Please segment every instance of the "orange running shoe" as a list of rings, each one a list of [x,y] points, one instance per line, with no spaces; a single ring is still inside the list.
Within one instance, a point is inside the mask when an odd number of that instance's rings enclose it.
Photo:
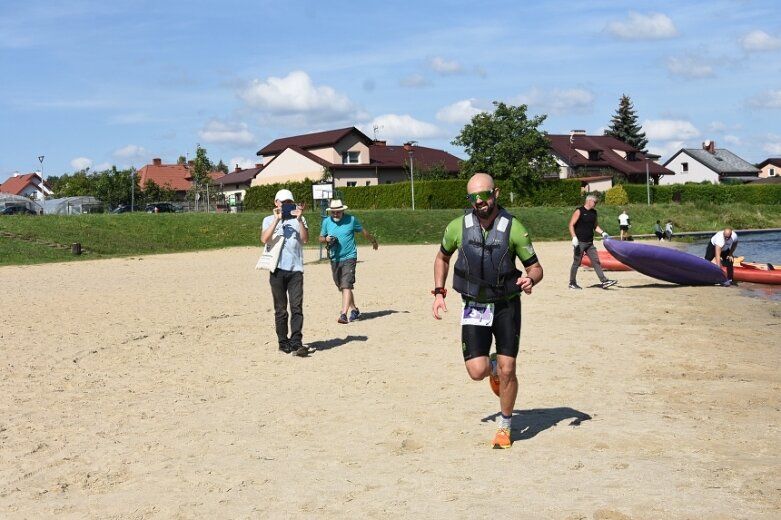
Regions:
[[[496,353],[492,353],[489,360],[490,373],[489,378],[489,382],[491,389],[495,394],[496,396],[500,396],[500,383],[499,378],[497,373],[498,371]]]
[[[493,449],[507,449],[511,447],[510,428],[499,428],[496,433],[493,442]]]

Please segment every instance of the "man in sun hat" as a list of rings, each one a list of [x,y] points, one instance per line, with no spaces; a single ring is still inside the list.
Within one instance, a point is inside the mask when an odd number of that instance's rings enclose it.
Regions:
[[[319,241],[327,246],[331,263],[333,279],[342,296],[341,310],[337,322],[343,324],[359,319],[360,312],[355,303],[353,291],[354,287],[357,258],[357,249],[354,235],[359,232],[371,243],[374,250],[378,250],[378,243],[375,237],[365,229],[355,216],[344,213],[349,208],[339,199],[332,199],[327,210],[329,216],[323,220]]]
[[[308,228],[303,213],[305,205],[301,203],[296,204],[292,192],[286,189],[281,189],[276,193],[274,202],[275,206],[272,214],[263,219],[260,241],[265,244],[275,236],[285,237],[277,268],[269,274],[269,278],[274,306],[275,326],[280,352],[303,356],[309,352],[302,342],[303,314],[303,243],[308,242]],[[290,328],[290,335],[288,338],[288,328]]]
[[[499,191],[492,177],[485,173],[475,173],[467,183],[467,197],[473,207],[466,214],[451,221],[446,228],[434,265],[434,282],[432,312],[434,318],[441,319],[440,313],[447,310],[445,299],[447,292],[445,285],[452,255],[458,250],[458,256],[453,270],[454,274],[453,288],[461,294],[461,347],[466,370],[475,382],[488,378],[492,390],[500,399],[499,425],[491,446],[496,449],[511,448],[511,421],[518,390],[516,367],[521,327],[521,293],[532,294],[532,289],[543,279],[543,271],[526,228],[517,219],[498,204]],[[516,266],[516,259],[524,266],[525,274]],[[496,353],[489,356],[493,341],[496,346]]]

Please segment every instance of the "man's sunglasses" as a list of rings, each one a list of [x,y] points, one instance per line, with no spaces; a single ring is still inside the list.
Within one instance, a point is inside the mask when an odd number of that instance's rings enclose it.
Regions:
[[[494,194],[495,190],[491,190],[489,191],[483,191],[472,193],[467,194],[467,199],[473,204],[477,202],[478,198],[483,201],[486,201],[491,198]]]

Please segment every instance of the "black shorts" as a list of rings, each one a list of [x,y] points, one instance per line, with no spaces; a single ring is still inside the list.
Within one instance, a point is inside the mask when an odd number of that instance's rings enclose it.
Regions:
[[[629,229],[629,225],[620,225],[620,230],[624,231],[628,231]]]
[[[492,326],[462,325],[462,348],[464,361],[477,357],[489,355],[493,339],[496,339],[496,353],[516,358],[519,350],[521,323],[521,308],[520,295],[507,301],[496,302],[494,309],[494,318]]]

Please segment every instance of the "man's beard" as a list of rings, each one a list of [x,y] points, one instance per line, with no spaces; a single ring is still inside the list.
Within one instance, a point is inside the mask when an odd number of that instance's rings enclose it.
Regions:
[[[486,205],[475,207],[474,210],[478,217],[485,218],[489,217],[492,213],[495,206],[492,204],[484,204]]]

